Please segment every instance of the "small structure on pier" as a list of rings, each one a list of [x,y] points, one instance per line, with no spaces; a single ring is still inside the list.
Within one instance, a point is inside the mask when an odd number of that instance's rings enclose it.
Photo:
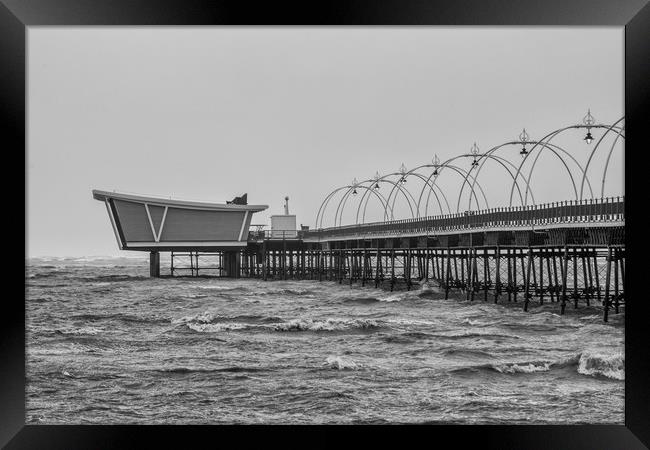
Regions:
[[[160,275],[159,251],[187,251],[224,252],[224,262],[226,272],[233,275],[239,272],[239,261],[240,249],[247,247],[248,233],[253,213],[267,209],[268,205],[248,205],[246,194],[225,204],[177,200],[96,190],[92,190],[93,198],[105,203],[118,245],[121,250],[150,251],[150,275],[156,277]]]
[[[285,195],[284,215],[271,215],[271,238],[276,239],[283,239],[281,238],[293,239],[297,238],[296,217],[295,215],[290,215],[288,203],[289,197]]]

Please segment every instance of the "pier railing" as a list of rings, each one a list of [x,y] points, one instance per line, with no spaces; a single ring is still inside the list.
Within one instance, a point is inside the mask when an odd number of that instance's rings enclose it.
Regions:
[[[478,228],[511,228],[554,226],[560,224],[593,223],[624,222],[624,197],[608,197],[600,199],[590,199],[579,201],[568,201],[526,206],[505,207],[445,215],[440,215],[417,218],[341,226],[299,232],[299,237],[305,239],[319,239],[355,235],[367,236],[393,234],[437,233]]]

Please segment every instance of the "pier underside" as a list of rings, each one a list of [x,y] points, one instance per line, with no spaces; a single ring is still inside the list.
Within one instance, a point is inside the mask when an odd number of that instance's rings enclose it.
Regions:
[[[242,249],[190,249],[172,252],[169,276],[203,276],[260,278],[267,280],[306,279],[372,286],[377,288],[409,290],[415,285],[430,281],[438,285],[447,298],[451,292],[462,293],[469,301],[500,302],[519,302],[525,311],[533,301],[538,304],[557,303],[559,313],[563,314],[567,308],[586,306],[602,307],[604,321],[611,312],[618,313],[624,308],[625,250],[623,226],[609,227],[572,228],[541,231],[512,231],[459,233],[451,235],[398,237],[311,242],[300,239],[282,240],[266,239],[252,240]],[[160,258],[158,252],[151,252],[151,276],[160,276]]]

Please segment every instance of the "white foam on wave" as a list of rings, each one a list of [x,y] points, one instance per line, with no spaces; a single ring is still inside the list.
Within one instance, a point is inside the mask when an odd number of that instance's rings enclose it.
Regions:
[[[183,324],[192,322],[207,323],[211,323],[220,316],[209,311],[205,311],[200,313],[192,315],[180,317],[181,318],[172,319],[171,322],[173,324]]]
[[[217,332],[232,331],[245,329],[250,327],[250,324],[238,323],[187,323],[188,328],[198,332],[216,333]]]
[[[65,330],[61,330],[61,333],[68,335],[96,335],[105,331],[104,329],[90,326],[85,326],[87,327],[83,327]]]
[[[339,356],[332,355],[327,357],[326,361],[322,364],[328,366],[331,368],[341,370],[357,370],[359,367],[355,362],[349,359]]]
[[[347,319],[329,318],[321,320],[316,320],[305,318],[301,319],[295,319],[275,325],[274,328],[277,331],[339,331],[351,329],[369,329],[376,328],[380,326],[379,322],[369,319]]]
[[[537,362],[535,363],[531,362],[529,363],[516,363],[500,364],[492,365],[493,369],[501,373],[513,374],[514,373],[526,373],[545,372],[550,370],[552,363],[548,362]]]
[[[420,293],[431,293],[442,294],[445,292],[444,291],[436,282],[428,281],[421,284],[419,289]]]
[[[578,373],[591,376],[603,376],[611,379],[620,380],[625,380],[625,361],[623,353],[608,354],[602,351],[595,351],[589,350],[583,352],[580,356],[578,363]]]
[[[462,322],[462,324],[473,326],[485,325],[485,323],[481,322],[481,321],[469,319],[470,318],[465,318]]]
[[[409,318],[402,319],[390,319],[387,321],[390,325],[401,326],[424,326],[433,327],[439,325],[435,323],[435,322],[417,319]]]
[[[207,285],[200,285],[192,286],[200,289],[209,290],[221,290],[219,291],[227,290],[231,290],[236,288],[232,286],[214,285],[211,284]]]

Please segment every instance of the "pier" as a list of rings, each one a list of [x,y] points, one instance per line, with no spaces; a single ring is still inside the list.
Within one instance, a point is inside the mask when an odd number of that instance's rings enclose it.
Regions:
[[[295,215],[290,215],[286,196],[284,215],[271,215],[271,230],[251,230],[251,214],[267,209],[267,205],[248,205],[246,194],[224,204],[170,200],[93,190],[93,197],[105,203],[120,250],[150,251],[150,276],[209,276],[271,280],[306,279],[390,289],[412,289],[414,285],[429,282],[437,283],[447,299],[452,291],[459,292],[469,301],[518,303],[527,311],[532,302],[557,304],[559,314],[583,306],[602,306],[605,322],[611,313],[618,313],[625,307],[625,197],[605,197],[606,177],[613,150],[625,139],[623,117],[612,124],[597,124],[589,110],[581,123],[557,129],[534,141],[524,129],[517,140],[505,142],[481,153],[475,142],[469,153],[458,155],[442,162],[435,156],[432,162],[407,170],[404,164],[395,172],[336,188],[327,195],[319,207],[314,229],[295,229]],[[531,181],[540,154],[548,153],[561,162],[562,171],[551,177],[566,175],[571,184],[573,199],[558,202],[536,203]],[[487,162],[504,170],[503,177],[510,185],[509,206],[492,207],[478,177]],[[569,151],[552,141],[559,135],[572,130],[587,131],[581,144],[589,146],[582,163]],[[458,176],[461,183],[455,191],[443,190],[436,182],[442,173]],[[365,217],[370,199],[376,200],[384,220],[366,223]],[[587,174],[600,154],[605,163],[597,186]],[[344,209],[353,199],[357,200],[355,223],[343,225]],[[412,217],[395,219],[395,205],[398,198],[405,202]],[[160,270],[160,252],[170,252],[170,272]],[[415,196],[406,189],[407,179],[414,179],[423,185]],[[517,160],[512,160],[498,154],[514,149]],[[339,196],[333,215],[326,212]],[[379,192],[381,185],[388,186],[387,196]],[[431,214],[430,206],[438,208],[439,214]],[[333,226],[322,226],[327,216]]]
[[[291,239],[274,237],[268,232],[250,232],[247,247],[238,253],[239,268],[234,272],[228,269],[226,252],[208,252],[172,253],[171,275],[201,276],[206,275],[260,278],[266,280],[304,279],[345,283],[393,290],[398,287],[410,290],[416,283],[435,282],[444,290],[446,299],[452,291],[462,292],[469,301],[500,302],[519,302],[526,311],[531,301],[556,303],[562,315],[568,307],[577,308],[581,305],[603,305],[605,321],[611,312],[618,313],[624,304],[625,249],[624,198],[601,199],[479,211],[471,215],[438,216],[299,232]],[[213,263],[202,269],[199,260]]]

